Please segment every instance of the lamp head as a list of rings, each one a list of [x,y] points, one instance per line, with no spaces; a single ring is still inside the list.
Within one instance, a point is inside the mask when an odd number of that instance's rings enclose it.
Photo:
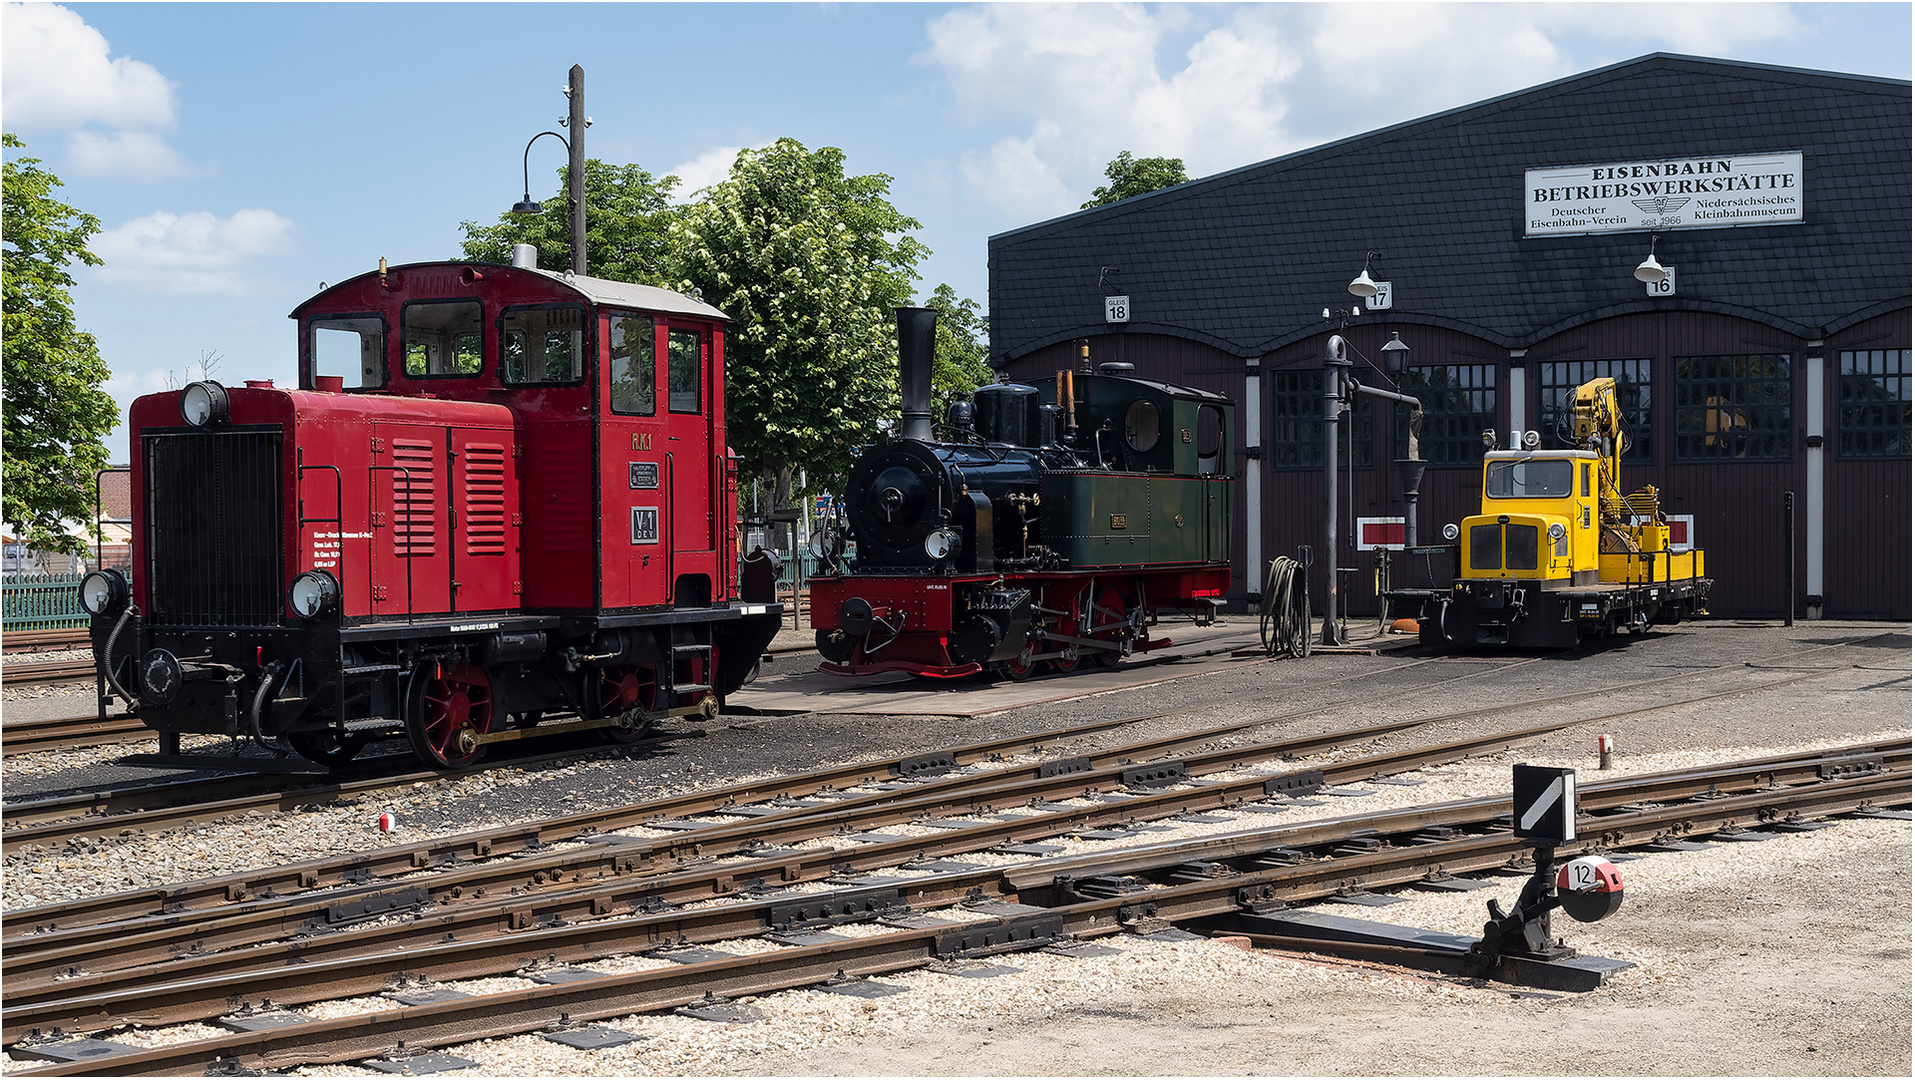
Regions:
[[[511,212],[515,214],[528,215],[536,215],[542,212],[542,205],[538,202],[530,200],[528,196],[513,206]]]
[[[1383,355],[1384,371],[1393,379],[1401,376],[1407,366],[1410,350],[1409,346],[1401,342],[1399,332],[1392,332],[1390,341],[1383,345],[1381,351]]]
[[[1376,283],[1366,267],[1359,274],[1348,286],[1348,291],[1353,295],[1360,297],[1367,298],[1375,295],[1378,291]]]
[[[1635,279],[1646,284],[1664,280],[1667,275],[1666,268],[1655,258],[1655,248],[1660,235],[1652,234],[1651,250],[1647,258],[1635,269],[1634,274]]]

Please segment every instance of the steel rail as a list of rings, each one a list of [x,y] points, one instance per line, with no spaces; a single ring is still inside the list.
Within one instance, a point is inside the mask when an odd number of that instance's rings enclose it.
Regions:
[[[794,902],[790,895],[753,900],[759,890],[716,889],[710,873],[680,875],[680,885],[645,892],[650,901],[699,901],[728,890],[743,901],[718,907],[605,919],[606,911],[632,904],[636,890],[599,889],[536,902],[513,900],[465,910],[436,910],[418,921],[300,940],[273,947],[175,958],[140,968],[66,978],[9,975],[9,1028],[79,1023],[76,999],[118,1018],[97,1023],[121,1023],[132,1009],[148,1024],[212,1018],[232,1009],[231,987],[241,979],[249,992],[288,1005],[379,991],[400,964],[410,974],[442,980],[507,974],[535,956],[571,962],[676,943],[717,941],[778,929],[776,913]],[[956,867],[932,877],[853,890],[835,903],[860,914],[888,904],[950,903],[979,891],[1030,895],[1057,881],[1136,874],[1257,856],[1280,846],[1291,850],[1331,846],[1358,833],[1376,840],[1427,840],[1428,829],[1485,829],[1507,802],[1498,796],[1173,842],[1069,858],[1050,858],[1010,868]],[[1860,753],[1772,758],[1594,784],[1584,791],[1586,818],[1596,844],[1611,841],[1608,817],[1640,800],[1666,801],[1738,791],[1822,783],[1823,775],[1868,761],[1884,765],[1884,745],[1843,748]],[[1886,755],[1906,785],[1909,761],[1906,741]],[[797,878],[815,881],[819,867]]]
[[[7,631],[4,635],[4,651],[10,653],[65,650],[89,647],[90,633],[87,628],[71,628],[70,629]]]
[[[364,881],[439,867],[431,879],[434,897],[488,889],[535,888],[564,879],[654,871],[665,862],[743,852],[775,842],[792,842],[928,816],[966,815],[998,797],[1017,802],[1071,797],[1118,780],[1133,748],[1120,747],[1086,759],[1091,768],[1045,778],[1046,766],[1012,768],[930,782],[910,794],[883,791],[848,797],[826,807],[798,806],[738,824],[707,826],[649,842],[635,841],[622,849],[589,848],[536,857],[534,847],[517,848],[518,862],[461,868],[458,860],[414,850],[383,849],[383,873],[363,870]],[[165,904],[155,913],[149,893],[117,894],[143,904],[135,915],[74,925],[72,904],[25,910],[12,917],[11,927],[34,926],[33,932],[14,931],[5,941],[13,965],[40,960],[69,965],[97,956],[97,943],[112,941],[121,955],[131,956],[135,944],[184,934],[189,925],[208,936],[205,947],[231,947],[260,940],[242,927],[273,924],[297,911],[310,919],[354,895],[379,890],[380,885],[348,881],[354,888],[342,895],[336,889],[303,901],[284,899],[318,887],[316,879],[292,876],[292,867],[222,880],[224,892],[199,891],[206,903],[196,908]],[[1321,736],[1225,749],[1184,760],[1185,772],[1199,774],[1231,768],[1248,761],[1307,752],[1429,721],[1406,721],[1391,725],[1350,729]],[[1825,673],[1812,673],[1596,718],[1579,718],[1525,729],[1524,738],[1579,723],[1618,718],[1785,685]],[[626,814],[627,824],[641,825],[658,820]],[[141,932],[142,922],[157,920],[163,931]],[[304,887],[281,890],[279,883],[290,880]],[[1250,791],[1261,779],[1236,786]],[[474,857],[494,854],[474,846]],[[1517,705],[1468,712],[1501,711]],[[1504,732],[1490,739],[1515,738]]]
[[[12,827],[0,841],[7,855],[33,844],[46,846],[111,828],[119,831],[196,824],[201,818],[164,814],[169,809],[215,808],[223,814],[240,814],[253,809],[270,810],[290,794],[305,793],[322,802],[335,783],[317,783],[289,792],[283,774],[253,774],[175,781],[16,804],[4,808],[5,821]],[[1037,749],[1043,741],[1080,736],[1127,725],[1172,718],[1192,710],[1179,709],[1132,717],[1081,724],[947,750],[962,764],[971,764],[1027,746]],[[491,769],[579,759],[593,753],[570,750],[495,761],[458,771],[416,771],[383,778],[396,787],[461,778]],[[792,774],[790,794],[843,785],[864,779],[872,766],[884,767],[902,759],[888,758]],[[1392,693],[1377,700],[1476,678],[1535,661],[1524,660]],[[761,798],[768,781],[752,781],[721,790],[732,802]],[[1249,726],[1306,716],[1349,704],[1347,700],[1317,709],[1247,722]],[[1320,681],[1300,689],[1314,689],[1369,677],[1376,673],[1359,673]],[[668,800],[657,800],[660,814],[687,813]],[[1426,658],[1391,669],[1398,672],[1434,661]],[[604,754],[618,753],[640,743],[597,750]],[[167,801],[163,807],[150,804],[155,795]],[[251,794],[255,802],[231,802]],[[390,760],[413,760],[400,754]],[[151,814],[150,822],[134,815]]]
[[[706,847],[744,854],[763,845],[773,829],[785,840],[828,837],[861,824],[892,824],[939,812],[960,816],[980,811],[979,796],[1016,794],[1016,803],[1028,802],[1038,790],[1067,797],[1083,793],[1101,775],[1107,787],[1123,767],[1107,764],[1100,770],[1044,778],[1042,765],[986,773],[995,783],[983,788],[962,783],[974,777],[955,777],[921,787],[942,790],[880,791],[846,800],[836,807],[797,806],[745,822],[699,829],[696,835],[614,845],[592,845],[542,856],[521,848],[519,858],[472,865],[407,858],[405,873],[436,867],[438,871],[407,886],[427,889],[438,902],[495,894],[605,876],[652,875],[676,868],[686,859],[709,859]],[[255,882],[229,888],[225,907],[192,911],[163,910],[117,921],[60,926],[56,920],[37,921],[47,909],[27,909],[10,917],[6,945],[10,973],[165,954],[186,938],[209,950],[257,942],[263,933],[282,934],[359,896],[391,889],[393,882],[281,896],[271,888],[258,888]],[[1405,722],[1380,728],[1361,728],[1263,745],[1257,751],[1269,757],[1314,751],[1413,725]],[[1118,820],[1140,807],[1134,799],[1103,812]],[[840,848],[837,857],[810,851],[828,869],[846,858]],[[998,822],[982,826],[1011,835],[1021,823]],[[1243,747],[1219,756],[1230,765],[1247,757]],[[1468,741],[1471,746],[1496,744],[1508,736],[1496,735]],[[929,849],[931,837],[904,842],[906,849]],[[861,852],[890,851],[895,845],[860,845]],[[1187,793],[1167,793],[1184,802],[1193,798]],[[1260,797],[1263,778],[1251,783]]]
[[[472,853],[503,855],[594,832],[629,826],[648,819],[678,817],[886,780],[941,754],[961,766],[984,763],[1008,754],[1044,751],[1044,743],[1184,714],[1188,709],[1072,726],[950,749],[849,764],[782,777],[763,778],[712,790],[433,840],[425,857],[435,862]],[[402,849],[393,865],[372,866],[373,853],[357,853],[298,864],[284,882],[261,882],[257,871],[188,884],[223,904],[234,886],[282,892],[350,884],[349,877],[398,875],[415,869],[417,845]],[[331,798],[362,797],[377,787],[338,791],[345,785],[324,785],[238,801],[201,804],[169,810],[163,820],[179,827],[255,810],[308,805]],[[124,901],[189,909],[197,905],[189,892],[171,888],[156,898],[150,889],[8,913],[14,919],[30,915],[53,921],[97,921],[128,916],[94,914],[94,907],[125,908]],[[7,831],[0,849],[9,855],[35,844],[45,847],[86,835],[132,828],[139,820],[122,816],[59,820]],[[1347,700],[1316,708],[1258,718],[1129,744],[1106,752],[1119,755],[1160,754],[1264,725],[1328,712],[1351,704]],[[1428,690],[1533,662],[1528,660],[1363,699],[1367,703]],[[399,787],[445,779],[444,773],[416,773],[384,781]],[[77,811],[89,803],[88,797],[62,800],[56,811]],[[1346,676],[1312,685],[1330,685],[1363,676]],[[7,812],[31,814],[34,803]]]
[[[0,665],[0,685],[15,687],[29,685],[41,685],[77,682],[96,675],[96,664],[91,660],[81,661],[53,661],[41,663],[19,662]]]
[[[13,721],[0,728],[0,755],[11,757],[29,753],[123,743],[155,738],[156,733],[133,716],[111,716],[103,720],[94,715],[81,717],[40,720]]]
[[[416,1050],[540,1030],[556,1022],[597,1020],[690,1004],[710,994],[760,994],[824,982],[836,975],[878,975],[916,968],[952,955],[990,932],[1028,948],[1048,932],[1085,938],[1108,935],[1147,920],[1188,921],[1242,910],[1246,890],[1298,899],[1333,894],[1355,872],[1374,885],[1414,882],[1439,865],[1481,870],[1508,864],[1525,846],[1507,834],[1488,836],[1209,878],[1147,891],[1076,902],[1032,913],[1055,921],[1046,928],[1014,915],[980,915],[943,925],[820,945],[794,946],[770,953],[590,979],[327,1021],[314,1021],[19,1071],[16,1075],[178,1075],[224,1066],[274,1068],[365,1060],[404,1045]],[[1772,820],[1783,812],[1829,814],[1883,801],[1908,802],[1908,778],[1904,775],[1837,781],[1803,791],[1775,791],[1638,811],[1608,822],[1611,834],[1632,845],[1674,835],[1696,835],[1749,821]]]

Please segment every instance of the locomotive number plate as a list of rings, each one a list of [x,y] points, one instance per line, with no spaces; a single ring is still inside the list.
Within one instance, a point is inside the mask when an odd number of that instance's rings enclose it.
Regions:
[[[1113,530],[1123,530],[1127,529],[1127,516],[1123,514],[1112,514],[1110,517],[1110,528]]]
[[[657,462],[630,462],[629,467],[629,488],[633,490],[657,490],[660,482],[660,468]]]
[[[657,507],[633,507],[632,512],[632,524],[631,543],[636,544],[659,544],[659,512]]]

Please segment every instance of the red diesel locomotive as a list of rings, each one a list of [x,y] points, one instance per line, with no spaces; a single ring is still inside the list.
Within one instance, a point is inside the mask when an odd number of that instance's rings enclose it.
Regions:
[[[471,764],[494,742],[590,728],[615,741],[634,740],[663,715],[712,715],[752,668],[780,624],[773,596],[737,598],[736,463],[725,442],[725,314],[697,299],[662,289],[516,266],[432,262],[381,269],[324,290],[298,307],[299,389],[203,382],[137,400],[130,411],[133,507],[133,580],[102,570],[82,582],[105,709],[117,694],[161,737],[161,753],[138,761],[179,766],[261,765],[261,759],[181,755],[181,734],[221,734],[330,765],[348,760],[370,740],[404,733],[422,760],[442,768]]]

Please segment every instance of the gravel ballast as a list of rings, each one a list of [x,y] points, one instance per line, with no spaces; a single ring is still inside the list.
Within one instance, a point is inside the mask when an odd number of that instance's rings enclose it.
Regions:
[[[1222,942],[1106,939],[1121,955],[1078,959],[1038,952],[997,959],[1023,971],[983,981],[923,971],[884,977],[908,992],[872,1000],[801,990],[755,999],[764,1021],[731,1025],[658,1014],[600,1022],[647,1038],[618,1048],[577,1052],[532,1035],[447,1048],[492,1075],[875,1074],[966,1075],[1356,1073],[1907,1075],[1910,1071],[1909,824],[1855,819],[1818,832],[1625,862],[1628,902],[1603,924],[1556,923],[1576,949],[1638,964],[1590,995],[1512,996],[1511,988],[1330,960],[1248,952]],[[395,812],[406,838],[453,833],[855,759],[877,758],[1102,718],[1189,707],[1189,714],[1083,739],[1098,746],[1337,701],[1371,683],[1328,680],[1371,672],[1381,685],[1409,685],[1404,657],[1325,656],[1302,663],[1247,665],[1173,683],[958,722],[873,716],[721,718],[703,738],[652,753],[503,771],[421,787],[365,805],[250,818],[156,838],[103,838],[6,863],[6,909],[391,844],[372,824],[381,810]],[[1596,716],[1820,669],[1804,682],[1547,735],[1521,750],[1422,771],[1420,786],[1371,785],[1377,792],[1246,824],[1175,823],[1179,833],[1144,833],[1143,842],[1508,792],[1511,762],[1570,766],[1600,779],[1909,734],[1908,632],[1879,624],[1761,625],[1701,622],[1616,647],[1552,656],[1423,695],[1282,722],[1243,737],[1266,739],[1539,698],[1730,663],[1730,669],[1667,692],[1651,689],[1405,732],[1340,752],[1341,757],[1557,719]],[[1337,914],[1477,935],[1488,897],[1514,900],[1518,878],[1472,894],[1423,894],[1382,910],[1325,905]],[[7,794],[80,788],[111,776],[126,747],[6,759]],[[108,1036],[138,1046],[207,1036],[212,1030],[196,1025]],[[1538,653],[1439,660],[1448,675],[1534,657]],[[390,1007],[384,999],[354,999],[300,1010],[317,1017]],[[1596,772],[1596,734],[1614,733],[1622,750],[1616,771]],[[532,985],[511,977],[454,986],[474,992]],[[609,973],[659,963],[640,957],[587,965]],[[361,1067],[298,1069],[298,1075],[379,1075]],[[1070,841],[1068,855],[1117,844]],[[1868,645],[1800,652],[1860,638]],[[1762,659],[1755,674],[1732,658]],[[764,943],[725,943],[735,953]]]

